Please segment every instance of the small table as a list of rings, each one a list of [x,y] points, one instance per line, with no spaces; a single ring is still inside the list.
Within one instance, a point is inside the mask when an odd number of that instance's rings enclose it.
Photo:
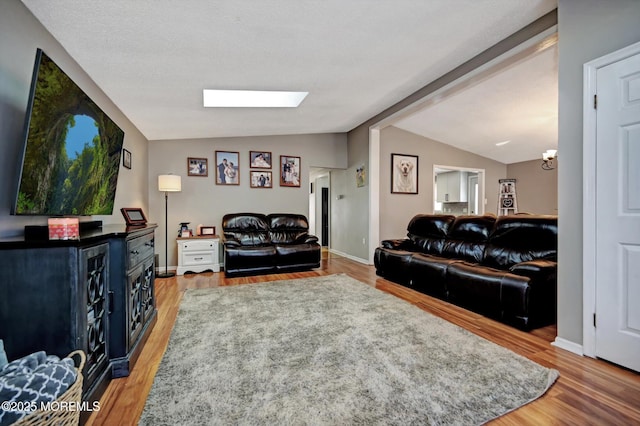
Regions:
[[[204,236],[184,237],[177,237],[178,251],[178,265],[176,275],[182,275],[187,272],[199,273],[208,270],[215,272],[220,272],[219,247],[220,239],[218,235],[208,235]]]

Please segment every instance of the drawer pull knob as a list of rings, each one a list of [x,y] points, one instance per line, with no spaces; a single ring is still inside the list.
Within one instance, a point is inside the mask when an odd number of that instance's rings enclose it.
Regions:
[[[204,259],[201,257],[197,257],[199,258],[194,258],[194,260],[200,260]]]

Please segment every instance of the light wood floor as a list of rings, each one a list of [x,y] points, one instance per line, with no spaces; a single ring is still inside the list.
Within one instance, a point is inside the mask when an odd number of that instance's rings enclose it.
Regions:
[[[100,411],[92,413],[87,425],[135,425],[141,414],[155,374],[166,347],[184,290],[188,288],[202,288],[342,273],[408,301],[427,311],[518,353],[545,366],[557,369],[561,377],[543,397],[492,422],[493,425],[640,425],[640,374],[620,368],[606,362],[576,355],[550,345],[556,334],[555,325],[527,333],[523,332],[395,284],[376,276],[374,268],[334,255],[325,255],[320,269],[309,272],[226,279],[223,273],[204,273],[156,280],[158,320],[138,360],[129,377],[112,380],[100,402]]]

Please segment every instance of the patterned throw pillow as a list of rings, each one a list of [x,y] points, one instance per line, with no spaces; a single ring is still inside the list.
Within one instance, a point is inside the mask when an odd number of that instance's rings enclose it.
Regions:
[[[39,406],[41,402],[50,402],[55,400],[65,392],[75,381],[77,375],[74,362],[71,358],[60,359],[54,356],[48,356],[43,352],[36,352],[7,364],[0,372],[0,401],[28,403],[35,403],[35,407]],[[0,409],[0,426],[9,425],[19,420],[30,413],[28,404],[21,404],[26,410],[15,410],[11,411]]]

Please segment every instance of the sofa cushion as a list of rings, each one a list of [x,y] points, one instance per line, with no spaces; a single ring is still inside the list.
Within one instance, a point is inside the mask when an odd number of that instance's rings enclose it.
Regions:
[[[501,283],[505,272],[497,269],[485,267],[479,265],[466,262],[458,262],[450,265],[447,271],[447,285],[449,301],[455,304],[472,310],[494,318],[501,318]]]
[[[413,252],[403,250],[380,248],[381,247],[375,249],[374,262],[377,274],[386,277],[390,278],[402,284],[409,284],[410,282],[409,266]]]
[[[409,238],[422,253],[437,255],[441,254],[443,249],[448,230],[450,226],[455,220],[455,216],[449,215],[417,215],[412,218],[407,228]]]
[[[308,234],[308,222],[305,216],[297,214],[271,214],[266,217],[270,228],[269,234],[271,242],[275,244],[298,244],[303,243],[307,240]]]
[[[414,253],[411,257],[408,267],[411,286],[424,293],[441,298],[447,298],[447,290],[446,281],[448,268],[453,263],[459,262],[459,260],[446,258],[418,253]]]
[[[241,272],[248,274],[268,273],[275,270],[276,254],[276,248],[272,245],[257,245],[255,246],[231,247],[225,249],[225,273],[229,276],[237,275]]]
[[[491,216],[458,216],[450,227],[443,249],[443,256],[450,258],[463,260],[475,263],[480,263],[484,256],[484,252],[486,245],[495,223],[495,217]]]
[[[277,256],[276,269],[279,271],[298,269],[308,269],[320,266],[321,254],[317,247],[317,243],[303,243],[299,244],[275,244],[275,248]]]
[[[235,241],[242,246],[257,246],[271,244],[267,218],[265,215],[252,213],[241,213],[239,214],[228,214],[223,217],[222,226],[225,239],[231,241]]]
[[[488,242],[482,264],[501,269],[508,269],[518,263],[541,259],[557,261],[557,218],[553,216],[531,215],[515,215],[513,216],[503,216],[498,218]]]

